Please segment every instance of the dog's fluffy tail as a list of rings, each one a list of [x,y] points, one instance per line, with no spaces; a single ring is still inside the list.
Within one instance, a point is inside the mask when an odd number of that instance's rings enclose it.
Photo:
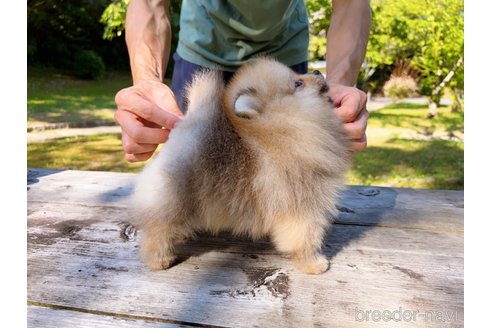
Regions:
[[[194,113],[198,113],[202,112],[206,115],[211,113],[205,113],[208,111],[218,111],[221,107],[222,96],[224,88],[224,84],[222,74],[218,69],[206,69],[195,74],[191,83],[186,88],[186,97],[188,106],[187,115]]]

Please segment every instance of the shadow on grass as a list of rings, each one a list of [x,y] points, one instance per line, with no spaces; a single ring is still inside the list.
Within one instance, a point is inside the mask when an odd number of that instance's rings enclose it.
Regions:
[[[34,143],[28,144],[28,166],[31,167],[81,170],[96,171],[131,172],[136,172],[140,171],[144,164],[143,163],[131,164],[125,161],[121,143],[121,134],[102,134],[92,136],[74,137],[58,139],[41,143]]]
[[[370,120],[372,121],[376,120],[381,121],[382,126],[391,125],[401,127],[403,122],[407,122],[411,120],[415,119],[415,115],[411,115],[402,113],[394,113],[396,114],[389,113],[384,110],[379,110],[381,111],[375,111],[370,113]]]
[[[72,127],[88,127],[104,125],[109,126],[116,125],[114,118],[115,109],[104,108],[106,109],[87,109],[72,111],[61,110],[54,112],[55,111],[37,112],[33,113],[28,111],[28,127],[31,126],[42,125],[47,123],[51,124],[62,123],[68,124]]]
[[[459,113],[454,113],[453,117],[444,116],[439,118],[440,120],[445,126],[446,131],[450,133],[457,131],[464,133],[464,112],[457,112]]]
[[[52,94],[48,97],[34,97],[28,100],[28,109],[29,113],[48,112],[56,112],[60,111],[67,112],[74,112],[83,109],[115,108],[114,95],[85,96],[85,95]]]
[[[84,80],[67,75],[58,70],[50,69],[34,69],[30,68],[28,72],[27,95],[28,121],[41,121],[51,123],[65,122],[96,121],[103,120],[112,121],[114,111],[116,107],[114,100],[115,94],[122,89],[132,85],[130,73],[122,72],[114,72],[108,73],[107,77],[101,80],[96,81]]]
[[[397,102],[395,103],[391,103],[384,107],[384,109],[428,109],[428,103],[417,103],[403,102],[399,103]],[[439,108],[445,108],[448,106],[446,105],[442,105],[442,104],[437,107]]]
[[[387,143],[388,147],[368,147],[364,152],[356,154],[354,157],[351,175],[363,185],[374,185],[386,181],[394,186],[415,187],[419,188],[464,190],[464,157],[463,144],[455,142],[443,140],[419,141],[420,140],[390,139]],[[398,143],[398,147],[392,147],[392,143]]]
[[[410,128],[417,131],[428,131],[433,132],[436,130],[443,130],[451,134],[455,132],[464,132],[464,113],[442,113],[434,118],[426,118],[427,112],[420,109],[395,111],[389,110],[385,109],[371,112],[370,117],[370,121],[377,121],[384,127],[388,126],[389,127],[393,126],[395,127]]]
[[[418,109],[427,108],[427,104],[415,103],[411,103],[403,102],[401,103],[392,103],[384,107],[383,109]]]

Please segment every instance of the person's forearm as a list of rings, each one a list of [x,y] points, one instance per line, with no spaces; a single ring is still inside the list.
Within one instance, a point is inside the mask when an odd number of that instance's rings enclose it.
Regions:
[[[333,10],[329,29],[327,35],[326,72],[328,81],[330,81],[349,86],[353,86],[356,82],[360,68],[364,59],[368,40],[372,15],[368,0],[332,0]]]
[[[135,85],[143,80],[154,80],[163,81],[166,68],[168,63],[171,44],[171,28],[169,16],[169,4],[167,0],[148,1],[144,0],[134,0],[130,2],[127,12],[125,32],[126,38],[126,42],[129,54],[133,80]]]

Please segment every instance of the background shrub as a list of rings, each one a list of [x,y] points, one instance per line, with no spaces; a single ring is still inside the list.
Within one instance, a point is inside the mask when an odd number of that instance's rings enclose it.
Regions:
[[[99,79],[103,77],[106,70],[104,62],[102,58],[95,51],[89,50],[84,50],[79,52],[75,55],[74,62],[74,71],[76,75],[82,78],[91,79]]]
[[[384,84],[383,91],[385,96],[390,98],[395,102],[404,98],[410,97],[416,92],[417,88],[417,84],[415,80],[411,77],[407,75],[400,76],[396,76],[392,75],[388,81]]]

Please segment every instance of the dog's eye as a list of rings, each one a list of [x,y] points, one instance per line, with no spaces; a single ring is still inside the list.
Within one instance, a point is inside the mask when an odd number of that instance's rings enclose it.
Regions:
[[[301,80],[296,80],[294,84],[296,89],[299,88],[300,88],[304,86],[304,82]]]

